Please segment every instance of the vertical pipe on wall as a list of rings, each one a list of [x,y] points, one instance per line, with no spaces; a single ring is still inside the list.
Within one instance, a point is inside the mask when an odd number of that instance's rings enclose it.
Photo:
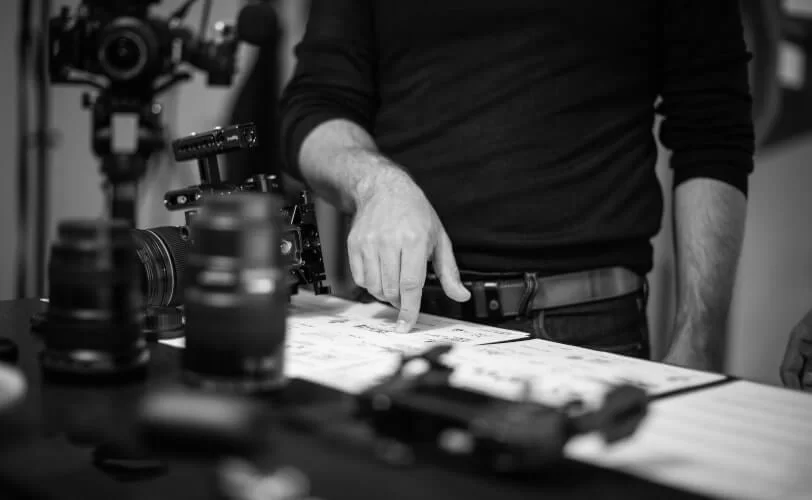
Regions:
[[[34,260],[35,290],[38,297],[45,297],[47,245],[50,231],[48,216],[49,210],[50,177],[49,166],[49,129],[50,105],[48,81],[49,47],[49,30],[51,6],[51,0],[41,0],[40,4],[39,35],[39,42],[37,46],[36,71],[36,142],[36,171],[37,187],[35,191],[35,209]]]
[[[17,130],[18,134],[17,149],[17,244],[16,267],[16,293],[17,299],[27,297],[28,289],[29,233],[29,209],[28,134],[28,83],[29,51],[31,40],[30,20],[31,16],[31,0],[20,0],[19,21],[18,27],[19,31],[17,50],[17,100],[18,104],[17,115]]]

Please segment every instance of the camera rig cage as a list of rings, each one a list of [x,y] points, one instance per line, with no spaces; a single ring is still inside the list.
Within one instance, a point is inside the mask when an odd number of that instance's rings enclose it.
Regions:
[[[176,190],[167,191],[164,198],[164,205],[170,211],[185,211],[186,226],[182,231],[190,238],[189,226],[205,196],[219,196],[239,192],[260,192],[283,196],[284,190],[279,177],[274,174],[263,174],[252,176],[240,184],[230,184],[220,179],[218,155],[242,149],[250,149],[258,143],[255,124],[246,123],[194,133],[172,142],[175,161],[197,160],[201,183]],[[311,285],[315,294],[329,293],[329,288],[324,284],[326,277],[314,204],[308,192],[303,190],[295,203],[283,206],[282,213],[285,225],[280,242],[282,255],[290,275],[289,283],[292,293],[296,293],[299,285]]]

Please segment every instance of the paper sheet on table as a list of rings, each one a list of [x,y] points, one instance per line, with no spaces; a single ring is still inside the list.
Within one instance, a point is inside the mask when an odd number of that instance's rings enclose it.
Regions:
[[[560,405],[578,398],[588,406],[598,405],[605,395],[607,387],[602,384],[576,379],[563,375],[546,377],[541,380],[535,378],[529,388],[526,382],[529,378],[522,371],[502,366],[492,366],[469,363],[477,356],[444,356],[445,361],[454,368],[450,380],[451,385],[487,393],[500,398],[514,400],[527,397],[532,400],[552,405]],[[299,376],[304,379],[352,394],[357,394],[377,383],[381,382],[396,370],[400,360],[397,356],[388,356],[380,359],[359,361],[336,368],[312,369]],[[479,362],[488,362],[486,358],[478,358]],[[455,347],[456,351],[464,347]]]
[[[442,360],[454,369],[451,384],[471,388],[509,399],[529,396],[531,400],[558,406],[578,398],[590,407],[599,405],[608,391],[620,383],[630,383],[645,389],[649,395],[655,396],[683,389],[712,383],[725,379],[723,375],[687,369],[535,339],[520,342],[486,345],[457,345]],[[336,366],[326,366],[322,369],[314,366],[298,376],[351,393],[358,393],[392,373],[397,365],[397,358],[386,358]]]
[[[471,344],[483,344],[528,338],[528,333],[471,324],[440,317],[422,314],[415,328],[408,335],[393,331],[398,312],[394,309],[379,303],[362,304],[324,295],[317,296],[303,291],[292,297],[290,312],[287,321],[288,326],[286,348],[286,371],[289,376],[300,376],[316,369],[339,369],[344,366],[351,366],[359,361],[376,360],[391,354],[407,354],[421,351],[436,343]],[[165,344],[180,348],[185,347],[185,339],[179,338],[160,341]]]
[[[721,375],[685,369],[536,339],[526,340],[528,334],[422,314],[417,326],[410,334],[397,334],[393,329],[398,311],[379,303],[361,304],[326,295],[317,296],[304,292],[292,297],[286,349],[286,371],[289,376],[304,378],[351,393],[358,393],[393,372],[401,355],[422,351],[432,344],[450,342],[457,346],[444,360],[455,369],[452,383],[485,391],[501,397],[514,398],[524,393],[529,381],[532,399],[549,404],[562,404],[577,397],[588,404],[599,404],[608,389],[617,383],[631,383],[646,389],[649,394],[657,395],[724,379]],[[183,338],[164,342],[182,348]],[[524,338],[523,342],[493,343]]]
[[[736,381],[700,391],[667,398],[653,403],[650,414],[634,438],[605,449],[595,436],[585,436],[574,440],[565,448],[568,457],[618,469],[656,481],[715,497],[749,500],[812,498],[812,395],[741,381]]]
[[[643,388],[652,396],[656,396],[675,391],[723,380],[725,376],[720,374],[688,369],[569,345],[536,339],[502,344],[480,346],[473,350],[459,350],[452,354],[452,358],[467,359],[467,364],[482,364],[485,359],[490,360],[486,365],[524,373],[542,382],[544,378],[562,376],[587,383],[593,383],[606,386],[627,383]]]
[[[293,327],[306,326],[312,329],[332,330],[345,333],[365,331],[398,339],[419,338],[425,343],[441,342],[483,344],[530,338],[528,333],[475,324],[428,314],[420,314],[417,324],[408,334],[400,334],[393,331],[398,314],[396,309],[376,302],[364,304],[353,302],[330,296],[316,296],[310,293],[300,293],[293,297],[289,324]]]

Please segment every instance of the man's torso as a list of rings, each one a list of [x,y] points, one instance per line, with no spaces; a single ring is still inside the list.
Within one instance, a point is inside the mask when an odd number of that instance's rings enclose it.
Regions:
[[[645,273],[651,265],[650,239],[659,229],[662,207],[660,188],[654,173],[656,146],[652,134],[654,101],[659,90],[657,1],[594,2],[585,0],[425,1],[400,2],[374,1],[373,24],[376,43],[376,80],[380,102],[374,126],[375,139],[382,151],[407,168],[426,193],[452,237],[460,268],[488,271],[531,270],[553,273],[621,264]]]

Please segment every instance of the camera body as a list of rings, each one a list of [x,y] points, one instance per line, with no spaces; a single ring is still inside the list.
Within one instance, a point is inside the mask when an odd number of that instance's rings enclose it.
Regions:
[[[312,285],[315,294],[328,293],[328,287],[323,284],[326,278],[315,212],[315,206],[307,192],[301,192],[295,202],[286,204],[281,209],[281,214],[285,222],[280,243],[282,256],[289,273],[288,282],[291,292],[295,293],[300,285]],[[189,246],[184,252],[188,252],[194,242],[190,227],[200,200],[207,195],[227,196],[238,192],[256,192],[282,196],[283,192],[277,176],[270,174],[252,176],[240,185],[222,183],[215,186],[209,185],[199,185],[168,192],[165,196],[165,206],[171,210],[185,210],[186,225],[149,229],[145,231],[171,230],[176,233],[175,238]],[[168,286],[162,287],[166,291],[157,295],[148,292],[148,305],[179,305],[182,296],[180,292],[186,280],[176,270],[173,282],[177,284],[174,293],[169,293]],[[186,258],[178,255],[179,251],[173,251],[173,260],[176,262]],[[179,203],[178,199],[190,200],[185,203]],[[161,295],[168,299],[157,299]]]
[[[204,198],[215,196],[226,196],[243,192],[266,193],[270,196],[284,197],[284,189],[278,176],[271,174],[256,175],[239,184],[224,183],[220,178],[217,155],[253,147],[256,143],[256,128],[250,123],[229,126],[187,136],[172,142],[176,161],[197,160],[201,183],[180,189],[168,191],[164,198],[164,205],[170,211],[184,211],[186,224],[182,226],[167,226],[133,230],[137,251],[143,269],[142,284],[147,307],[172,307],[182,305],[184,298],[183,291],[188,282],[187,271],[188,258],[194,248],[195,242],[190,227]],[[281,213],[284,224],[281,231],[280,247],[283,264],[287,270],[287,281],[291,294],[296,293],[300,285],[311,285],[315,294],[327,293],[326,278],[314,204],[307,191],[299,193],[295,202],[282,204]]]
[[[223,23],[216,24],[218,35],[212,40],[206,41],[198,38],[180,24],[183,11],[165,20],[149,15],[149,7],[160,0],[84,0],[72,16],[68,8],[63,7],[59,16],[52,19],[49,28],[49,72],[52,83],[88,83],[75,77],[75,71],[105,78],[111,86],[136,92],[153,89],[157,79],[175,76],[181,63],[188,63],[206,72],[209,85],[229,85],[233,79],[237,41],[234,29]]]

